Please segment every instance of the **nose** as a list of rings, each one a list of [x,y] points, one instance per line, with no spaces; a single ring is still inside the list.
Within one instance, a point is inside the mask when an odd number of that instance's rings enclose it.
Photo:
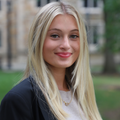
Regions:
[[[70,42],[68,37],[67,36],[65,37],[61,40],[61,43],[60,48],[62,49],[66,49],[66,50],[70,48]]]

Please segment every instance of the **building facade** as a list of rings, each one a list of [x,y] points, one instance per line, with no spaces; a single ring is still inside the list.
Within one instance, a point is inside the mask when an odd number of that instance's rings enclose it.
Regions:
[[[33,19],[35,15],[39,10],[41,6],[43,6],[48,3],[54,1],[60,1],[58,0],[0,0],[0,69],[4,69],[21,70],[25,69],[27,56],[27,45],[28,33]],[[87,32],[88,38],[89,48],[91,55],[91,64],[103,64],[104,60],[102,54],[99,54],[99,50],[100,46],[104,43],[104,38],[103,40],[102,36],[104,33],[104,28],[103,9],[103,4],[102,0],[60,0],[70,2],[76,6],[80,11],[84,17],[85,19]]]

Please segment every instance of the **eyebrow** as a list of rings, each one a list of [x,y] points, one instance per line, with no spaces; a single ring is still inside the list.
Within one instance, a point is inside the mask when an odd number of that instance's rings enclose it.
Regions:
[[[49,31],[56,30],[62,32],[60,29],[54,28],[47,31]],[[74,29],[69,32],[78,31],[80,31],[78,29]]]

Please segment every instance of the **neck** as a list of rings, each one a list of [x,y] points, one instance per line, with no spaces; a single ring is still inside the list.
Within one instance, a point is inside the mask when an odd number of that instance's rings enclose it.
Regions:
[[[50,67],[50,69],[52,73],[57,85],[59,90],[66,91],[68,91],[69,90],[66,83],[65,77],[65,73],[66,69],[64,68],[56,68]]]

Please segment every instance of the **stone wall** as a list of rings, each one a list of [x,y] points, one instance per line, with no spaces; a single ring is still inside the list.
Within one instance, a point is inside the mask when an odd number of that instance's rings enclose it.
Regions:
[[[27,53],[27,43],[29,30],[33,19],[36,14],[39,10],[41,8],[37,7],[37,5],[36,0],[9,0],[12,2],[11,7],[12,5],[12,10],[10,14],[10,18],[9,18],[11,21],[9,25],[7,20],[9,16],[6,14],[8,14],[7,11],[6,0],[2,0],[2,5],[3,3],[2,9],[4,10],[0,11],[0,29],[2,28],[2,39],[3,44],[1,48],[0,46],[0,58],[2,58],[2,65],[3,69],[8,69],[7,66],[7,52],[8,54],[7,48],[8,50],[7,43],[8,45],[7,33],[8,25],[10,29],[10,35],[11,51],[12,56],[11,61],[12,66],[11,67],[12,70],[24,69],[26,65]],[[101,23],[100,25],[104,24],[103,23],[102,12],[99,14],[90,14],[90,23],[93,24],[97,23]],[[63,1],[71,2],[71,4],[73,4],[78,8],[80,8],[80,10],[84,17],[86,18],[85,8],[82,8],[81,2],[78,0],[60,0]],[[102,56],[98,54],[101,58],[99,63],[102,64],[103,62],[103,56],[101,57]],[[42,0],[42,3],[40,4],[44,5],[46,0]],[[97,58],[93,56],[93,61]],[[56,0],[52,0],[50,1],[54,1]],[[91,64],[96,63],[94,62]],[[103,31],[103,29],[100,30]]]

